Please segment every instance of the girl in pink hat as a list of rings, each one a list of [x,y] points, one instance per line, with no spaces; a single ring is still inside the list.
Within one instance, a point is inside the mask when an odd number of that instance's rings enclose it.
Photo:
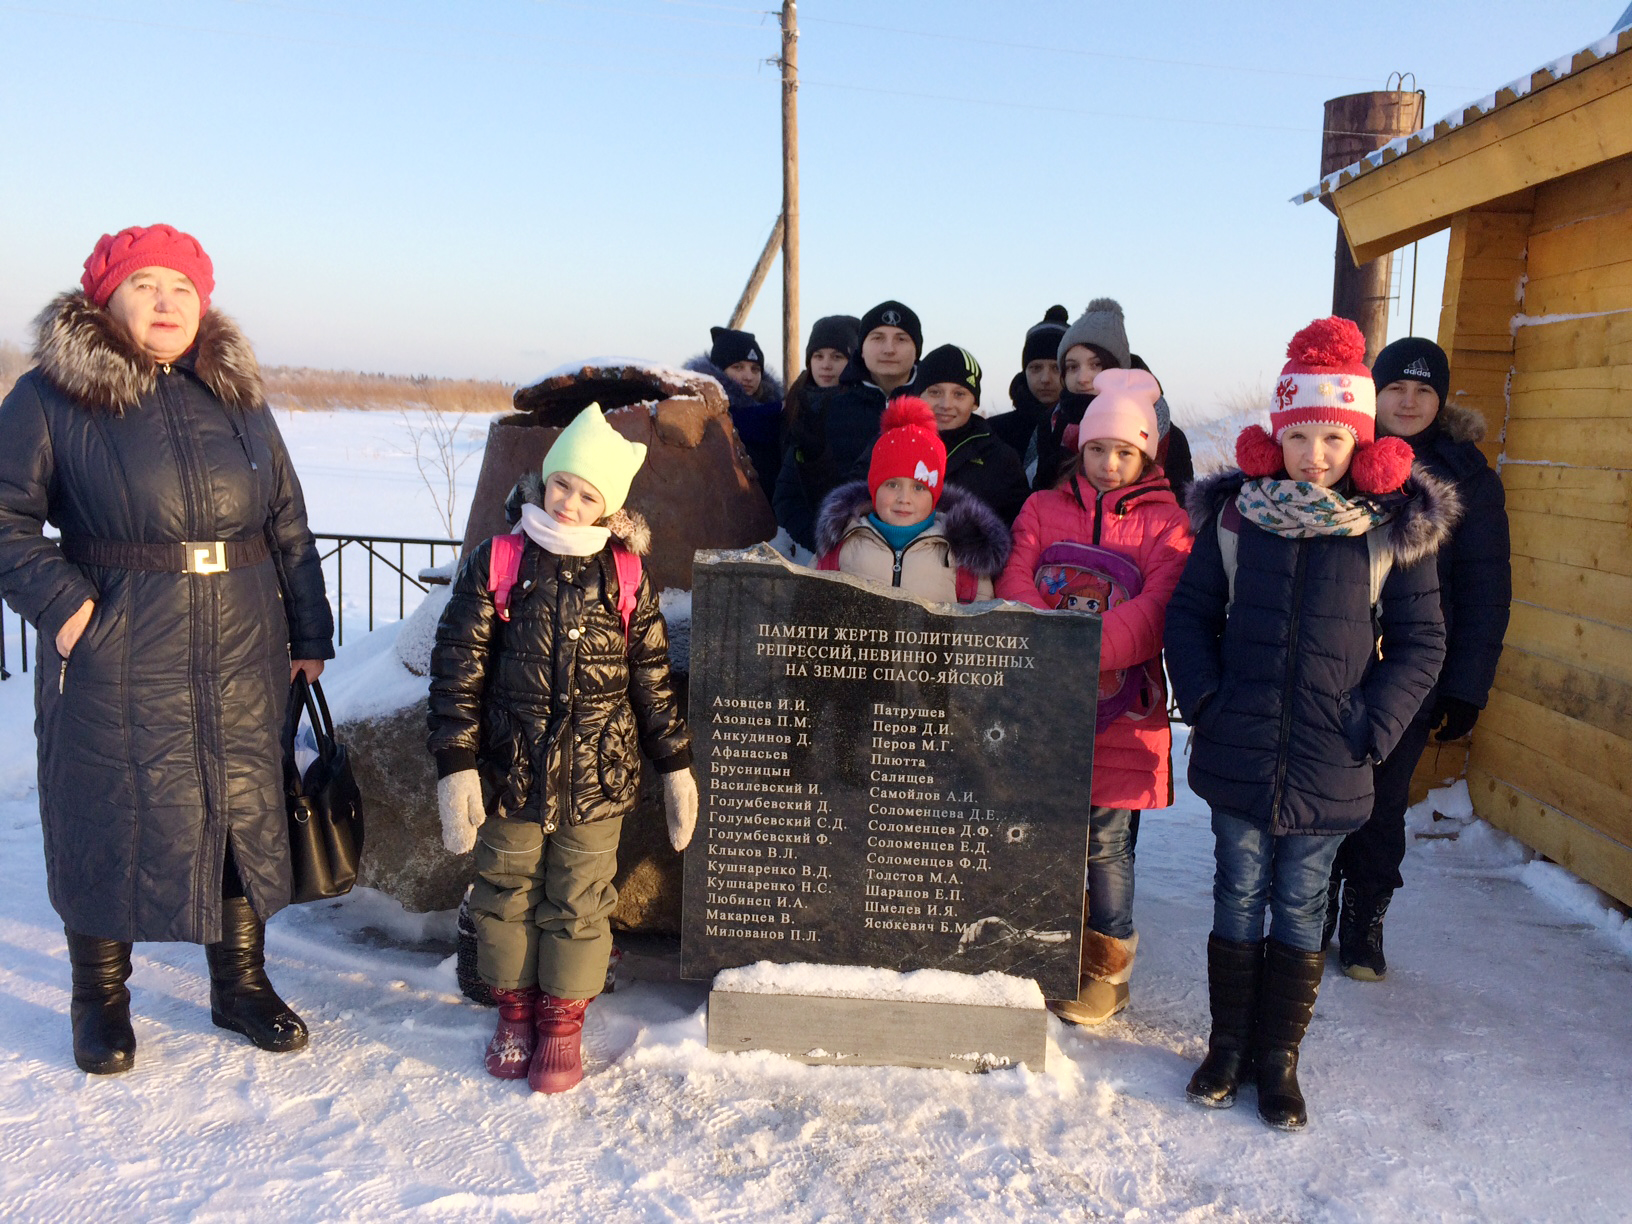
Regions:
[[[1014,549],[997,586],[997,596],[1039,607],[1094,612],[1103,618],[1094,764],[1090,795],[1086,920],[1078,998],[1054,1003],[1057,1014],[1078,1024],[1097,1025],[1126,1007],[1138,937],[1132,918],[1134,883],[1133,831],[1138,812],[1172,804],[1165,684],[1160,661],[1165,607],[1183,571],[1191,540],[1186,520],[1156,459],[1159,440],[1156,402],[1161,393],[1153,375],[1138,369],[1108,369],[1097,374],[1078,430],[1079,448],[1067,461],[1054,488],[1029,497],[1014,526]]]

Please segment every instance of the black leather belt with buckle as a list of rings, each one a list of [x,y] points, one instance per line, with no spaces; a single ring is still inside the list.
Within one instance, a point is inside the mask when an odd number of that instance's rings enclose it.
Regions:
[[[258,564],[269,559],[270,551],[264,535],[244,540],[220,541],[189,541],[165,543],[68,538],[61,540],[61,549],[68,559],[79,564],[151,572],[184,573],[207,575]]]

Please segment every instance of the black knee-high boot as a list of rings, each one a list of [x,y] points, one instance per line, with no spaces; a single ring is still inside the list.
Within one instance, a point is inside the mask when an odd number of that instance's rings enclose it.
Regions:
[[[309,1036],[304,1022],[277,994],[264,972],[264,926],[245,897],[223,898],[223,940],[205,946],[211,981],[211,1019],[218,1026],[244,1035],[259,1048],[273,1052],[289,1052],[305,1047]]]
[[[1259,995],[1255,1042],[1259,1115],[1265,1123],[1280,1129],[1300,1129],[1307,1124],[1306,1105],[1296,1077],[1301,1043],[1312,1016],[1322,976],[1325,954],[1319,951],[1303,951],[1271,939],[1266,942],[1264,970]]]
[[[1186,1094],[1191,1101],[1212,1108],[1227,1108],[1234,1105],[1238,1084],[1251,1073],[1252,1041],[1263,960],[1264,941],[1237,943],[1210,934],[1208,945],[1208,974],[1211,1021],[1208,1054],[1189,1081]]]
[[[131,943],[85,936],[65,931],[73,980],[70,1013],[76,1066],[87,1073],[101,1075],[122,1073],[133,1068],[136,1044],[129,1011],[130,993],[125,984],[131,973]]]

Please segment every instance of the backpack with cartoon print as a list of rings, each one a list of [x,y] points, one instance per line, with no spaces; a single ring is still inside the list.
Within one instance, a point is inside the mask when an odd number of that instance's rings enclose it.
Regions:
[[[1100,615],[1140,594],[1143,583],[1142,573],[1134,562],[1115,549],[1063,540],[1043,549],[1033,579],[1049,608],[1090,612]],[[1159,661],[1153,660],[1133,667],[1100,672],[1096,732],[1101,732],[1123,715],[1140,721],[1163,707],[1159,670],[1153,676],[1152,667],[1159,669]]]

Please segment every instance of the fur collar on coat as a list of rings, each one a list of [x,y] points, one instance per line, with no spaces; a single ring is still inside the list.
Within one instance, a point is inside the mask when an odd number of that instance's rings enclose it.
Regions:
[[[1454,442],[1479,443],[1485,436],[1487,427],[1484,417],[1474,409],[1452,403],[1448,403],[1442,406],[1435,422],[1443,434]]]
[[[700,354],[684,363],[684,369],[713,377],[722,387],[727,395],[729,407],[739,411],[743,409],[779,401],[783,398],[784,390],[780,380],[767,369],[763,369],[760,387],[756,395],[750,396],[732,379],[710,361],[706,354]]]
[[[937,511],[941,529],[952,555],[959,564],[978,576],[994,579],[1004,568],[1012,543],[1010,534],[996,514],[978,497],[956,486],[948,486],[942,496]],[[816,556],[824,556],[841,543],[854,521],[872,512],[874,504],[865,481],[854,481],[835,488],[822,503],[815,528]]]
[[[603,520],[602,524],[610,530],[613,537],[630,552],[638,556],[647,556],[651,543],[650,527],[644,515],[626,506]],[[538,472],[528,472],[521,477],[506,499],[506,520],[512,527],[521,520],[521,504],[530,504],[543,508],[543,481]]]
[[[1385,530],[1394,565],[1404,568],[1433,555],[1446,543],[1462,514],[1462,504],[1454,486],[1417,464],[1401,493],[1376,498],[1385,504],[1396,502],[1396,515],[1377,530]],[[1198,534],[1211,529],[1220,509],[1238,494],[1248,478],[1237,468],[1198,478],[1186,498],[1193,531]]]
[[[156,389],[158,364],[138,348],[121,325],[80,290],[61,294],[36,319],[34,357],[43,376],[72,400],[86,408],[122,414]],[[189,361],[196,376],[227,406],[248,411],[265,407],[260,369],[252,348],[233,320],[213,309],[203,314],[195,344],[183,361]]]

